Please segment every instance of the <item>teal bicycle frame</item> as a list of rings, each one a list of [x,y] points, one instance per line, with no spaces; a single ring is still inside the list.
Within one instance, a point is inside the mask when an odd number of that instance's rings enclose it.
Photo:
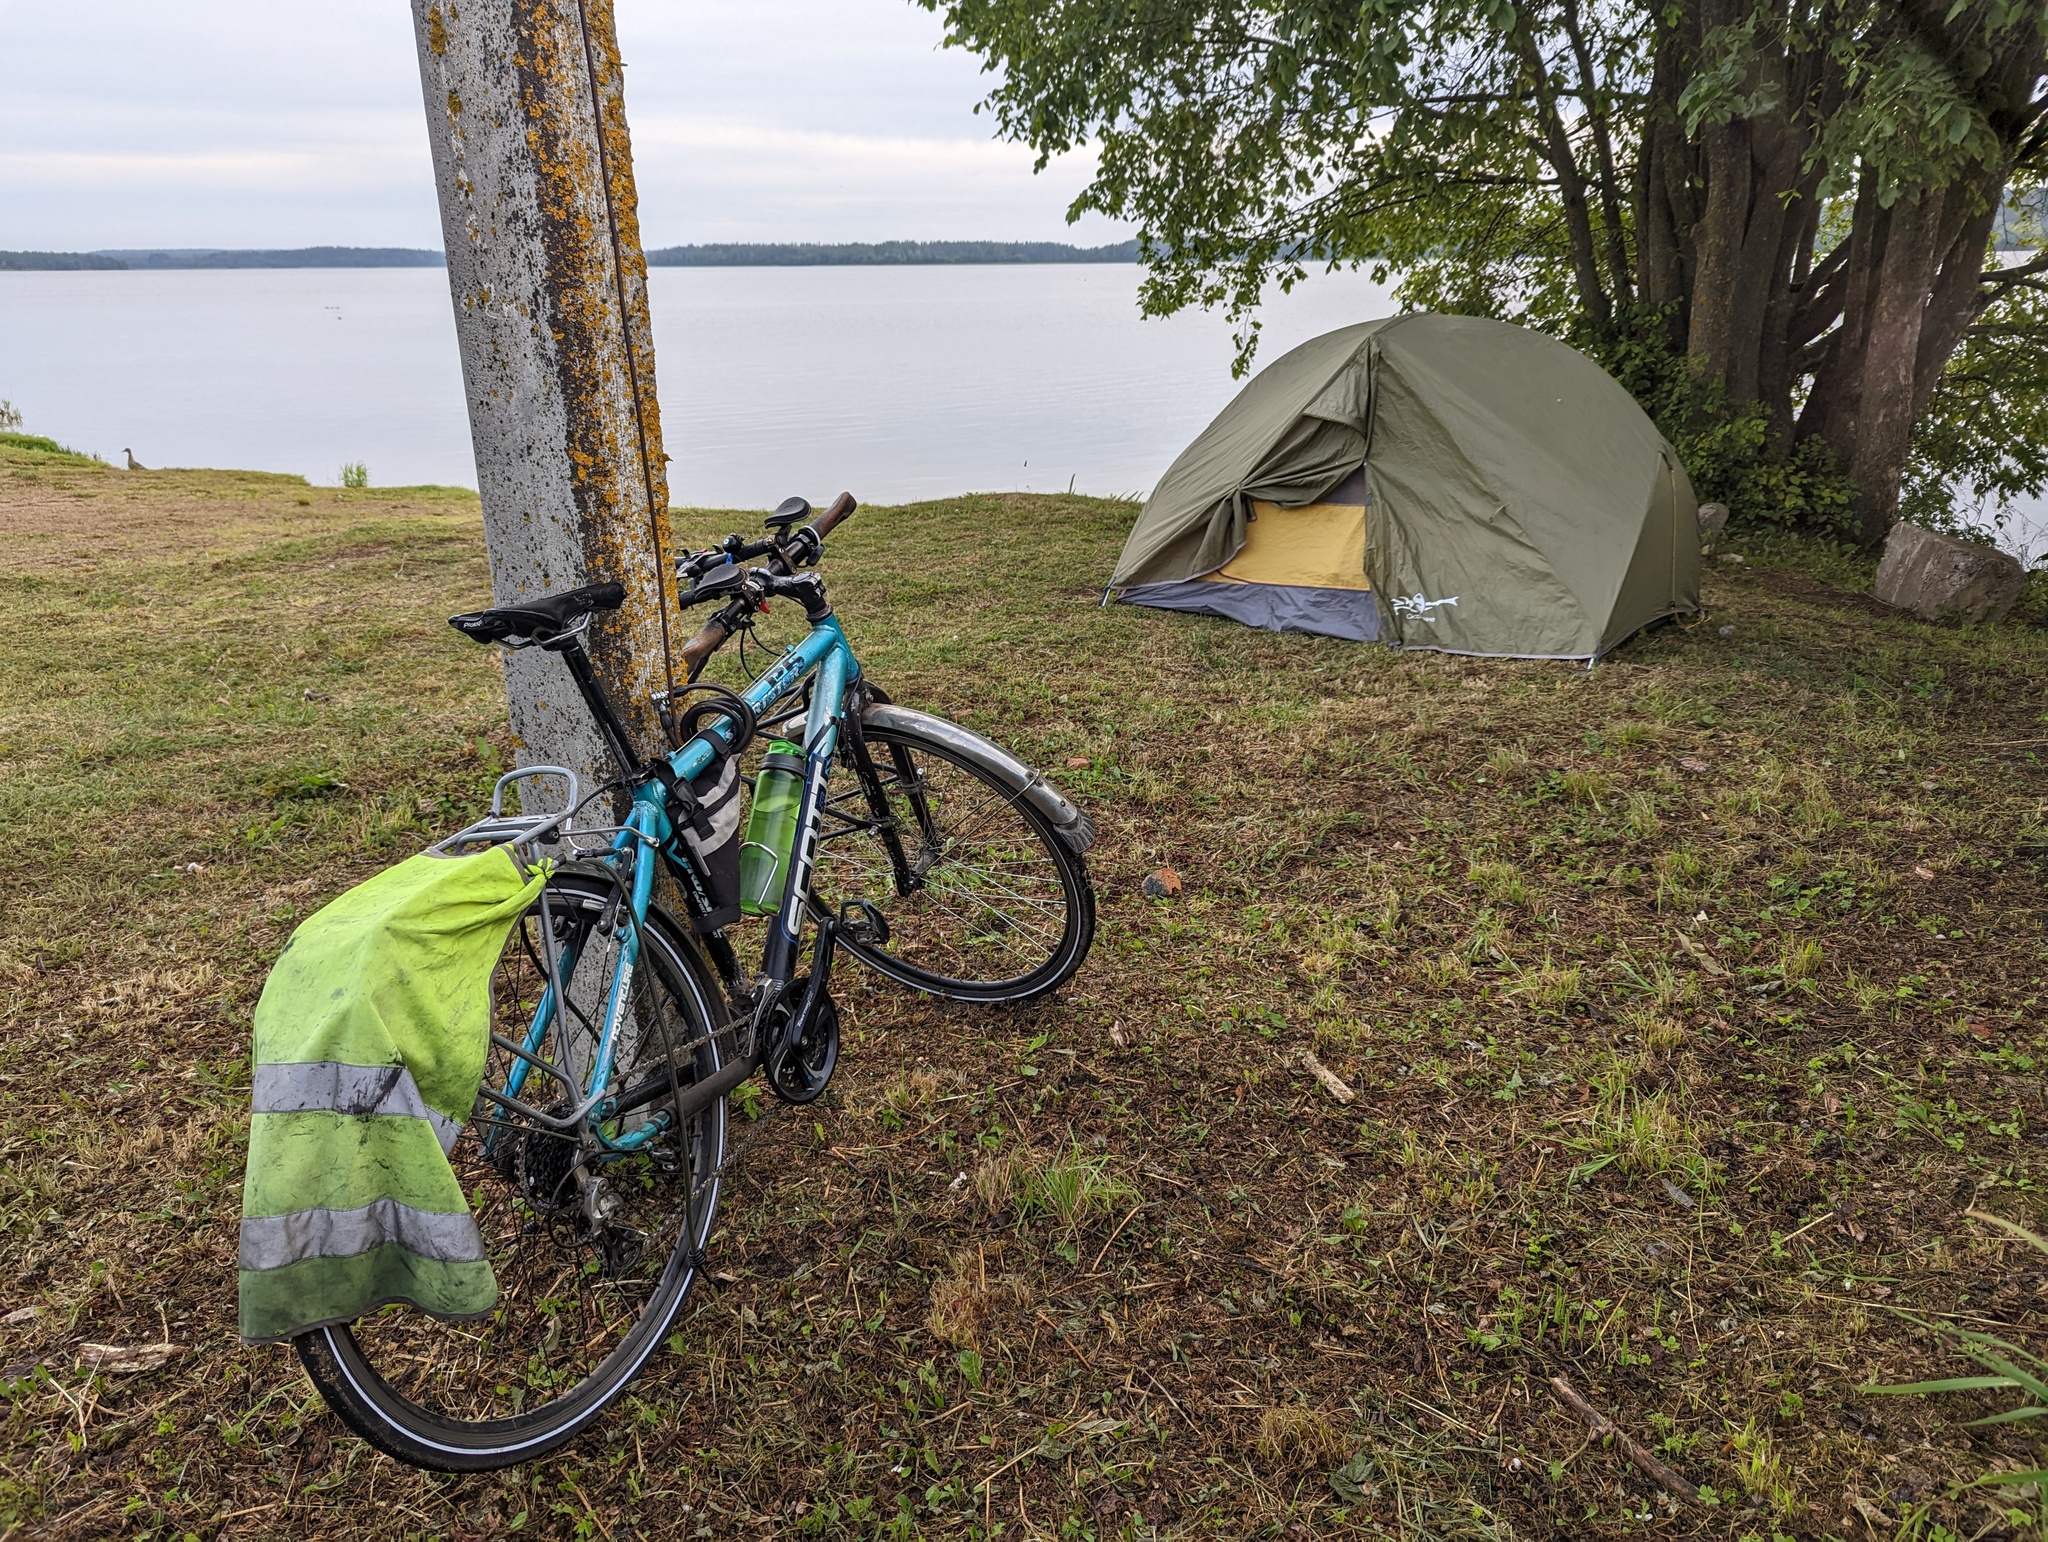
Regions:
[[[569,950],[548,957],[548,981],[522,1045],[502,1044],[515,1055],[502,1091],[486,1098],[564,1131],[587,1117],[603,1153],[623,1156],[637,1149],[752,1075],[757,1057],[739,1056],[664,1109],[629,1130],[605,1130],[621,1112],[605,1097],[652,894],[659,853],[682,872],[692,870],[670,810],[667,779],[642,766],[629,811],[602,861],[631,867],[630,916],[606,998],[603,1025],[584,1087],[572,1089],[578,1105],[565,1115],[551,1117],[518,1100],[534,1067],[561,1075],[541,1057],[541,1048],[555,1023],[577,959]],[[763,950],[756,1020],[793,976],[803,929],[824,795],[852,687],[860,680],[860,666],[836,618],[828,614],[741,695],[758,720],[815,674],[804,737],[806,771],[796,839],[775,921]],[[712,722],[664,759],[676,782],[688,784],[734,748],[735,720],[729,716]],[[621,763],[633,764],[623,730],[598,687],[575,633],[556,642]],[[544,917],[543,942],[552,950],[553,939]]]

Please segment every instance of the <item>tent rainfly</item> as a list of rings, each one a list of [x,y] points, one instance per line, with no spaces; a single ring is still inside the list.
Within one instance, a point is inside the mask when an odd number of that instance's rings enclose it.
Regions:
[[[1349,326],[1299,346],[1260,372],[1171,466],[1141,511],[1109,584],[1124,602],[1224,616],[1250,625],[1465,654],[1593,661],[1654,620],[1698,608],[1700,546],[1695,496],[1675,453],[1628,393],[1599,366],[1560,341],[1517,326],[1475,317],[1416,314]]]

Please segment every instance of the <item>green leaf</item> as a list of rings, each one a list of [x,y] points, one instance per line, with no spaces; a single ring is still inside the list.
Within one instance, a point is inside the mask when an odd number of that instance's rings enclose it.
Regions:
[[[1370,1496],[1376,1488],[1377,1470],[1370,1452],[1360,1451],[1344,1466],[1331,1474],[1329,1481],[1334,1492],[1348,1504],[1356,1504]]]
[[[2048,1407],[2031,1405],[1969,1422],[1973,1426],[1985,1426],[2012,1423],[2039,1417],[2048,1417]]]
[[[1974,1376],[1898,1385],[1865,1385],[1856,1389],[1859,1393],[1883,1395],[1921,1395],[1937,1393],[2016,1387],[2017,1383],[2005,1376]]]
[[[1967,1217],[1993,1226],[2025,1242],[2044,1255],[2048,1255],[2048,1239],[2044,1239],[2041,1235],[2005,1218],[1992,1213],[1972,1208],[1966,1212]]]
[[[2048,1470],[2038,1470],[1992,1473],[1976,1480],[1971,1486],[1998,1485],[2015,1485],[2027,1483],[2048,1484]]]
[[[2022,1369],[2002,1357],[1983,1350],[1970,1350],[1971,1357],[1994,1371],[2002,1373],[2038,1398],[2048,1401],[2048,1382]]]

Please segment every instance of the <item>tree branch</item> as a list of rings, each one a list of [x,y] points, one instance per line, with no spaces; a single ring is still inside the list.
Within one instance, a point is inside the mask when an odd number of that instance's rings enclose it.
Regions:
[[[1606,105],[1596,75],[1581,23],[1579,0],[1564,0],[1564,20],[1579,75],[1579,97],[1585,106],[1594,144],[1610,284],[1617,298],[1626,305],[1633,297],[1625,224],[1622,217],[1618,178]]]

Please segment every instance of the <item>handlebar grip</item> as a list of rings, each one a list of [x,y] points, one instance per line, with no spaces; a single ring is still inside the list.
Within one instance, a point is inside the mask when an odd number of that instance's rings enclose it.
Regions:
[[[731,631],[720,618],[714,616],[683,647],[681,652],[687,668],[686,679],[693,682],[707,661],[729,637]]]
[[[812,522],[811,527],[821,539],[856,511],[858,504],[849,492],[842,492],[824,513]]]

